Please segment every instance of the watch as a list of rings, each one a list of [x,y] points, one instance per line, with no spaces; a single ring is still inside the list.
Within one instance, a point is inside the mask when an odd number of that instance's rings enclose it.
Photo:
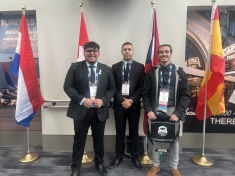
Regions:
[[[133,104],[133,100],[131,99],[130,98],[130,103]]]

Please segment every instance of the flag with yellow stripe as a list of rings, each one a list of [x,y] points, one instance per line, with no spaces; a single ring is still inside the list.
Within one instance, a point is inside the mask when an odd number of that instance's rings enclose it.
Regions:
[[[208,118],[212,116],[212,115],[216,115],[225,113],[224,94],[224,80],[225,66],[225,62],[222,47],[221,36],[219,18],[218,7],[214,4],[212,8],[211,23],[211,37],[210,42],[211,40],[210,49],[210,60],[208,61],[207,68],[205,69],[209,69],[208,75],[207,92],[206,101],[205,103],[206,83],[206,75],[207,71],[205,71],[205,73],[204,78],[202,82],[197,104],[196,113],[198,120],[203,120],[204,109],[204,105],[206,102],[206,118]]]

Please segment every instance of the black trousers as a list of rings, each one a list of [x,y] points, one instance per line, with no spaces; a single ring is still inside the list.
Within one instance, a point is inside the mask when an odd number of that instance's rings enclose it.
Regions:
[[[129,132],[131,148],[131,157],[135,159],[137,159],[138,155],[138,147],[139,137],[138,132],[139,124],[140,110],[136,110],[125,109],[121,110],[114,110],[115,123],[116,127],[116,144],[115,148],[116,154],[116,158],[121,158],[124,152],[125,146],[125,136],[126,126],[126,122],[128,119],[129,127]]]
[[[91,126],[93,141],[93,145],[95,154],[95,158],[94,160],[96,164],[103,163],[104,151],[104,143],[103,145],[104,133],[105,124],[106,120],[101,122],[98,118],[97,113],[97,109],[95,108],[89,108],[89,109],[83,121],[78,121],[74,120],[74,131],[75,131],[73,147],[72,162],[71,169],[74,170],[80,170],[82,162],[82,158],[83,156],[86,139],[89,127]]]

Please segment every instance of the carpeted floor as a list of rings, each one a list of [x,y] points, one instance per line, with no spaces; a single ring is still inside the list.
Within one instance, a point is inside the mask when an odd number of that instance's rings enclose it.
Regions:
[[[41,146],[34,146],[30,148],[31,152],[39,154],[39,159],[33,162],[29,163],[21,163],[17,160],[26,153],[27,147],[25,146],[0,146],[0,176],[11,176],[15,175],[20,176],[69,176],[71,173],[70,168],[71,156],[71,152],[43,152]],[[180,171],[182,176],[235,176],[235,149],[206,149],[205,152],[206,156],[213,160],[214,164],[210,167],[205,167],[194,164],[191,160],[193,156],[201,154],[201,149],[183,149],[183,151],[180,155],[180,163],[178,167]],[[108,176],[145,176],[147,172],[151,167],[150,165],[145,165],[145,170],[140,171],[131,163],[130,159],[124,156],[123,161],[120,165],[112,170],[108,169]],[[81,170],[81,175],[84,176],[99,176],[99,175],[94,166],[94,162],[87,164],[83,164]],[[163,153],[162,169],[158,176],[170,176],[169,165],[169,153]],[[109,165],[115,154],[113,153],[105,153],[105,160],[104,165],[107,166]]]

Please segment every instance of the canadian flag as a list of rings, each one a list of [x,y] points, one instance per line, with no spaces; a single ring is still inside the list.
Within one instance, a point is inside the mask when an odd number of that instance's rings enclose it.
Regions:
[[[80,28],[79,41],[78,46],[77,61],[78,62],[85,60],[84,55],[84,47],[83,47],[85,43],[89,41],[87,31],[85,22],[83,13],[81,10],[80,15],[81,19],[80,20]]]

